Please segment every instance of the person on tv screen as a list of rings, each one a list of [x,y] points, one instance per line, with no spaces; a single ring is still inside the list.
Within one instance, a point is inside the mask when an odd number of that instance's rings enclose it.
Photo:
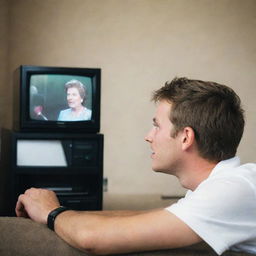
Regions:
[[[84,106],[86,98],[86,89],[85,87],[80,81],[76,80],[71,80],[65,84],[65,88],[67,95],[67,101],[69,108],[64,110],[60,111],[58,118],[58,121],[78,121],[91,120],[92,111]]]

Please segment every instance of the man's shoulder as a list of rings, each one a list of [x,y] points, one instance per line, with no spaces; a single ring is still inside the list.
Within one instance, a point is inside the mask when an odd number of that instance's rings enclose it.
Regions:
[[[240,163],[240,159],[239,157],[235,157],[230,159],[229,159],[219,162],[212,171],[210,175],[207,180],[224,179],[239,179],[242,177],[246,178],[247,177],[256,181],[256,164],[254,163],[250,163],[242,164]]]
[[[254,163],[245,163],[247,164],[242,164],[238,166],[233,167],[225,168],[212,178],[221,179],[226,179],[243,183],[244,182],[254,183],[256,187],[256,164]]]

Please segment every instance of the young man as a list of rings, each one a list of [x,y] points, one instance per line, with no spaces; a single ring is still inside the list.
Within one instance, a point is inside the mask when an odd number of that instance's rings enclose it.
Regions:
[[[145,139],[149,142],[152,149],[152,167],[154,171],[175,175],[179,180],[182,186],[189,190],[184,199],[168,208],[142,212],[110,211],[94,212],[79,212],[61,208],[55,194],[51,191],[31,188],[19,197],[16,208],[17,216],[29,217],[37,222],[48,224],[58,235],[71,245],[79,249],[99,254],[108,254],[126,252],[162,249],[188,246],[204,240],[219,254],[228,249],[239,250],[256,253],[256,164],[240,165],[239,158],[235,157],[236,151],[243,133],[244,125],[244,119],[239,97],[229,87],[215,83],[181,78],[173,80],[154,93],[153,98],[157,105],[156,113],[153,119],[153,128],[147,135]]]

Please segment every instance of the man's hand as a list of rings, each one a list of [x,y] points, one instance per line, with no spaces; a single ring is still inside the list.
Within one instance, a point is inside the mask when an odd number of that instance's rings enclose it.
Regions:
[[[27,217],[37,222],[46,224],[48,215],[52,210],[60,206],[60,204],[54,192],[49,190],[32,188],[27,190],[26,189],[25,193],[20,195],[17,202],[15,212],[16,210],[16,215],[19,217]]]

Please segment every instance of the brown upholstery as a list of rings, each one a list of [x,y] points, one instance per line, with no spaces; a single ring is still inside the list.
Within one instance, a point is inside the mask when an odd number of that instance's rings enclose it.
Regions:
[[[71,247],[67,244],[52,231],[50,230],[44,225],[36,223],[28,219],[12,217],[0,217],[0,255],[3,256],[76,256],[89,255]],[[207,256],[216,256],[217,254],[208,246],[204,243],[184,248],[149,252],[140,252],[138,253],[122,254],[128,256]],[[251,254],[242,253],[226,252],[222,255],[229,256],[246,256]]]

